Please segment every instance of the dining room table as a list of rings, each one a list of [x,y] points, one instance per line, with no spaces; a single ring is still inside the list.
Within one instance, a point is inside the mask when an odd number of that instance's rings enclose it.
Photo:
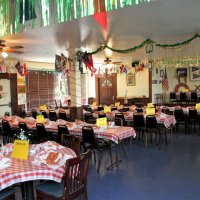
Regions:
[[[0,168],[0,191],[6,188],[15,184],[24,182],[26,186],[26,196],[28,200],[34,200],[34,192],[33,181],[38,180],[51,180],[57,182],[61,182],[65,171],[65,164],[66,160],[72,158],[76,157],[75,153],[72,149],[62,146],[57,143],[53,141],[49,141],[42,143],[29,145],[29,151],[27,160],[12,158],[13,144],[9,143],[1,147],[0,154],[0,161],[1,159]]]

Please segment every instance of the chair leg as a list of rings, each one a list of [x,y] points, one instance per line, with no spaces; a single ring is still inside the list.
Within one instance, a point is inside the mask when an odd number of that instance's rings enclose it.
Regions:
[[[99,173],[101,162],[102,156],[102,152],[98,152],[98,164],[97,173]]]
[[[96,163],[96,154],[94,150],[93,152],[94,157],[95,165]]]
[[[147,143],[148,139],[147,137],[147,133],[144,134],[145,140],[145,147],[147,147]]]
[[[126,151],[125,150],[124,141],[122,141],[122,145],[125,157],[127,157]]]
[[[87,189],[85,185],[85,190],[83,194],[83,200],[88,200],[87,191]]]

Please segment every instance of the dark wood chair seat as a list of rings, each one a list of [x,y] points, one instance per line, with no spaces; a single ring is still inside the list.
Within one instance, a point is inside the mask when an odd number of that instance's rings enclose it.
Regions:
[[[68,199],[72,200],[77,198],[78,197],[83,194],[83,200],[87,200],[87,178],[89,162],[91,155],[91,151],[87,151],[87,152],[75,158],[70,159],[66,161],[65,170],[65,175],[61,183],[59,183],[52,181],[42,182],[44,183],[39,184],[35,187],[36,189],[37,200],[48,199]]]

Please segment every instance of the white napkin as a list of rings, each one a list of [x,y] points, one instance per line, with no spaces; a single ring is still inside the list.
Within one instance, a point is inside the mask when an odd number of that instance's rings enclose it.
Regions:
[[[34,159],[33,164],[38,165],[42,164],[42,163],[55,170],[61,166],[63,166],[68,159],[72,158],[72,156],[70,155],[60,153],[52,150],[47,152],[47,151],[43,150],[45,151],[42,151],[36,155]],[[50,158],[53,154],[53,158],[51,160]],[[58,155],[56,156],[54,158],[54,155]],[[50,161],[52,162],[49,162]]]
[[[3,169],[9,167],[11,164],[11,159],[8,158],[0,154],[0,169]]]

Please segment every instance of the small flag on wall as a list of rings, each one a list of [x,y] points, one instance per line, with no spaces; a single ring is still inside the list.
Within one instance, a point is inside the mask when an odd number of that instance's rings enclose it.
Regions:
[[[166,68],[164,71],[164,74],[162,82],[162,86],[163,90],[168,91],[169,89],[169,84],[167,74]]]

